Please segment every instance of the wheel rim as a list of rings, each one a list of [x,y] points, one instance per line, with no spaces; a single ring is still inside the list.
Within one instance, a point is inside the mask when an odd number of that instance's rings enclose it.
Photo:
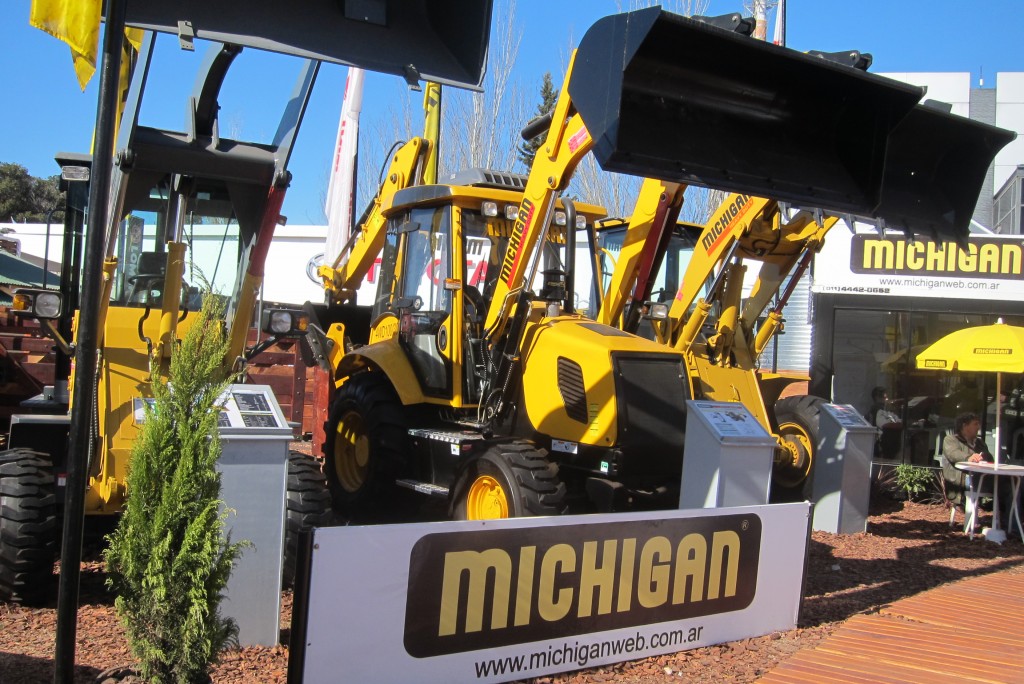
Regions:
[[[783,443],[783,458],[777,465],[775,472],[775,481],[782,486],[791,488],[801,485],[810,474],[813,460],[813,453],[812,438],[806,429],[798,423],[792,422],[780,423],[780,433]]]
[[[355,492],[361,489],[367,482],[370,452],[369,441],[363,416],[355,411],[347,411],[337,423],[333,453],[334,471],[338,481],[346,491]]]
[[[487,475],[480,475],[472,482],[467,493],[467,519],[476,520],[509,518],[509,510],[508,501],[504,489],[496,479]]]

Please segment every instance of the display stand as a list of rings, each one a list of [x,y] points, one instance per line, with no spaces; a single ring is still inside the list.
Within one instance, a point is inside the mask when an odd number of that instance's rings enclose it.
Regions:
[[[742,403],[689,400],[687,404],[686,434],[679,504],[680,508],[706,508],[757,505],[765,505],[768,500],[775,441]]]
[[[219,417],[222,454],[217,467],[222,475],[222,499],[226,508],[231,509],[225,525],[233,541],[248,540],[253,546],[244,549],[231,574],[221,608],[222,614],[235,620],[239,628],[239,641],[242,646],[258,645],[273,646],[278,644],[288,455],[293,434],[269,386],[237,384],[230,386],[222,398],[223,409]]]
[[[815,503],[812,526],[814,530],[834,533],[851,534],[865,531],[870,497],[871,467],[874,446],[879,430],[869,424],[852,405],[823,404],[820,415],[818,448],[813,473],[812,499]]]

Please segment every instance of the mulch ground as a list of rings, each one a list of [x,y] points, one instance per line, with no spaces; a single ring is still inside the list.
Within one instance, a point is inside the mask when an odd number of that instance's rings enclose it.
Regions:
[[[949,528],[947,510],[943,506],[894,501],[881,496],[872,512],[866,534],[840,535],[814,532],[810,541],[804,603],[797,629],[720,645],[531,680],[530,684],[581,684],[585,682],[752,682],[801,649],[814,648],[846,620],[858,614],[874,612],[892,602],[963,578],[994,573],[1024,573],[1024,545],[1016,537],[1001,545],[964,537],[960,527]],[[92,684],[103,670],[132,662],[114,611],[112,598],[104,588],[105,574],[99,555],[99,543],[87,544],[81,579],[81,594],[76,647],[76,684]],[[55,607],[33,608],[0,604],[0,681],[4,684],[33,684],[53,681]],[[274,648],[248,648],[226,652],[211,673],[214,684],[269,683],[286,682],[288,648],[282,645]],[[284,592],[282,603],[282,643],[288,644],[292,593]],[[417,681],[413,672],[408,681]]]

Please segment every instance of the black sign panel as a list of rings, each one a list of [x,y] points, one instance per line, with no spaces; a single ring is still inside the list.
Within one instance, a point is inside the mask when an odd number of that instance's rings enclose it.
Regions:
[[[762,529],[761,519],[753,514],[534,528],[526,535],[518,529],[430,534],[420,539],[411,551],[404,635],[404,647],[413,657],[426,657],[543,640],[741,610],[749,606],[755,595]]]

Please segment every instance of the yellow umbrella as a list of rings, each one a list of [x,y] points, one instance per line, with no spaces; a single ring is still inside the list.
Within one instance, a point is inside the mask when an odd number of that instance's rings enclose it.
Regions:
[[[1024,373],[1024,328],[1005,324],[1000,320],[996,324],[962,329],[949,334],[934,343],[916,356],[918,369],[953,370],[980,372],[995,372],[997,376],[996,398],[995,459],[999,463],[999,436],[1001,408],[1001,376],[1003,372]]]

